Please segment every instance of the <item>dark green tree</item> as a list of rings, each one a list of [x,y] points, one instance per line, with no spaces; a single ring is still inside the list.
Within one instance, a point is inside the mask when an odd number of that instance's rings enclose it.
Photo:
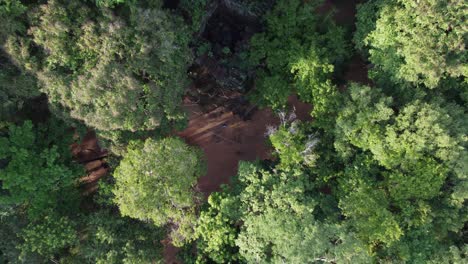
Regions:
[[[17,117],[17,112],[27,107],[28,100],[36,97],[40,95],[40,92],[37,86],[35,78],[28,74],[23,73],[8,60],[0,49],[0,102],[0,122],[5,121],[14,121]]]
[[[26,263],[29,260],[24,257],[32,253],[36,253],[46,258],[54,259],[54,256],[60,254],[64,250],[74,245],[78,242],[78,235],[76,229],[76,222],[64,216],[61,216],[50,210],[45,212],[44,216],[31,222],[23,229],[19,235],[24,242],[19,247],[22,252],[20,259],[24,259]]]
[[[55,136],[53,129],[64,129],[63,125],[55,128],[43,125],[35,129],[31,121],[26,121],[22,126],[10,125],[7,135],[0,137],[0,159],[7,161],[5,166],[0,169],[1,188],[3,192],[0,198],[0,203],[26,206],[31,217],[41,215],[43,210],[50,208],[58,208],[71,212],[76,206],[76,181],[83,173],[82,169],[72,162],[70,153],[67,144],[72,139],[65,137],[49,138],[48,135]],[[54,140],[60,142],[59,144],[54,144]]]
[[[70,260],[82,259],[88,263],[107,263],[111,264],[116,263],[163,263],[162,249],[162,245],[160,241],[164,239],[164,233],[162,229],[156,228],[152,225],[128,218],[113,214],[110,210],[102,209],[86,218],[87,226],[87,238],[79,247],[79,251],[77,256],[71,256]]]
[[[25,27],[20,18],[26,11],[27,7],[22,4],[20,0],[0,0],[0,23],[3,25],[0,28],[0,48],[4,43],[10,34],[13,34],[19,31],[24,31]]]
[[[252,96],[256,102],[263,106],[270,106],[274,108],[280,108],[285,106],[288,96],[295,91],[301,99],[314,105],[314,116],[321,118],[333,110],[338,91],[331,81],[334,68],[348,56],[348,51],[344,39],[344,30],[334,24],[330,16],[317,15],[316,9],[322,1],[307,1],[293,0],[291,1],[278,1],[273,10],[266,14],[266,32],[255,35],[251,41],[251,54],[250,59],[254,65],[261,65],[257,72],[256,88]]]
[[[0,205],[0,237],[2,238],[0,241],[0,263],[44,263],[44,258],[36,253],[23,251],[17,247],[24,242],[19,235],[27,224],[27,219],[24,218],[17,206]]]

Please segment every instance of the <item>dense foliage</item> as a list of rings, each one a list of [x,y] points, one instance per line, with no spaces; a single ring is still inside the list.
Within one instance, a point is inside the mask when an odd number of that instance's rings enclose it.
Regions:
[[[52,129],[60,130],[65,128],[62,126],[49,128],[45,127],[34,128],[31,121],[26,121],[22,126],[10,125],[7,136],[0,138],[0,159],[8,161],[7,165],[0,169],[0,179],[2,183],[1,187],[5,192],[0,199],[0,203],[10,205],[21,205],[26,206],[29,213],[34,216],[49,208],[60,205],[64,208],[72,210],[73,207],[69,203],[74,199],[70,197],[74,192],[77,177],[83,172],[71,160],[71,155],[67,149],[67,138],[52,138],[47,134],[54,135]]]
[[[3,57],[0,50],[0,103],[0,120],[5,121],[11,121],[15,119],[17,111],[23,109],[28,102],[28,100],[36,97],[40,95],[40,92],[33,76],[23,73],[16,67],[12,63],[7,60],[6,56]]]
[[[164,263],[173,258],[168,243],[182,248],[179,255],[186,263],[466,263],[468,256],[468,118],[466,3],[454,0],[384,0],[366,1],[357,6],[356,26],[335,24],[351,10],[329,11],[328,6],[344,7],[340,1],[266,0],[184,0],[178,1],[148,0],[46,0],[36,1],[0,0],[0,263]],[[206,101],[238,113],[237,101],[253,112],[257,107],[275,110],[279,121],[263,130],[272,154],[267,160],[241,161],[230,184],[213,193],[201,193],[197,182],[207,172],[202,151],[177,137],[186,123],[182,105],[192,99],[198,93],[200,109],[210,108]],[[110,147],[110,153],[100,152],[98,159],[83,160],[75,151],[78,146],[81,154],[96,151],[81,143],[85,129],[95,130],[102,146]],[[313,106],[311,119],[300,119],[287,103],[291,93]],[[246,86],[233,92],[223,85],[240,70]],[[211,124],[206,134],[237,129],[226,123]],[[355,71],[368,71],[366,83],[346,82]],[[240,91],[248,91],[249,104],[241,97],[231,100],[230,95],[239,96]],[[233,152],[240,152],[235,142],[231,142]],[[100,169],[110,172],[101,178]],[[98,182],[86,183],[95,176]],[[190,87],[188,75],[195,80]]]
[[[84,171],[72,161],[68,146],[72,141],[71,133],[64,133],[66,126],[61,122],[52,119],[47,122],[34,125],[29,119],[21,125],[11,124],[1,132],[0,141],[0,159],[3,163],[0,169],[1,190],[0,195],[0,208],[4,218],[2,221],[6,228],[0,232],[11,239],[0,247],[0,253],[7,262],[19,258],[27,262],[31,258],[40,255],[44,257],[52,257],[57,253],[77,242],[77,233],[74,227],[76,222],[69,217],[76,217],[79,204],[79,197],[76,187],[78,178]],[[18,249],[10,251],[16,241]],[[16,235],[11,234],[8,229],[16,230]]]
[[[463,108],[457,105],[435,100],[424,102],[417,100],[399,108],[397,114],[392,108],[392,98],[384,95],[379,89],[356,85],[352,85],[349,89],[350,96],[343,107],[337,120],[335,147],[345,160],[361,164],[356,171],[346,170],[340,184],[345,196],[340,202],[343,213],[355,223],[358,232],[365,240],[375,244],[384,243],[390,248],[398,248],[400,257],[407,260],[417,258],[408,254],[416,253],[405,240],[412,241],[412,236],[425,234],[427,241],[432,241],[427,251],[418,254],[435,254],[431,251],[444,244],[452,232],[459,233],[467,219],[466,209],[463,204],[465,192],[458,189],[465,184],[466,174],[466,132],[468,128]],[[437,229],[437,235],[427,231]],[[402,247],[409,247],[408,252],[403,251]],[[367,207],[369,211],[363,211],[362,207]]]
[[[197,199],[197,194],[194,188],[198,178],[205,172],[201,159],[201,151],[187,145],[179,139],[173,138],[166,138],[160,141],[149,139],[144,142],[134,142],[129,146],[128,150],[120,164],[116,169],[114,175],[116,182],[114,193],[115,201],[123,215],[146,221],[150,220],[157,226],[162,226],[171,223],[176,226],[171,236],[174,243],[180,244],[184,240],[190,240],[193,235],[192,227],[195,220],[195,210]]]
[[[5,48],[25,69],[37,75],[41,82],[43,91],[47,94],[56,111],[66,112],[70,117],[82,120],[89,126],[102,130],[146,130],[156,128],[162,120],[181,121],[183,117],[178,105],[186,84],[185,72],[191,59],[186,29],[179,17],[171,16],[159,7],[143,9],[135,5],[128,14],[118,14],[106,8],[94,9],[81,1],[64,1],[54,0],[38,7],[28,13],[30,22],[27,36],[9,37]]]
[[[3,131],[0,139],[1,159],[0,178],[1,182],[0,201],[0,234],[2,238],[0,245],[0,261],[8,263],[44,263],[46,259],[69,261],[83,260],[92,263],[150,263],[162,259],[160,241],[163,237],[163,232],[153,226],[129,219],[120,217],[108,209],[89,215],[79,207],[81,199],[77,187],[78,177],[85,175],[83,169],[72,161],[69,145],[72,141],[71,133],[64,133],[68,129],[63,122],[52,119],[34,126],[30,120],[19,126],[12,124]]]
[[[413,2],[409,1],[370,1],[359,7],[357,30],[354,38],[357,47],[374,65],[371,76],[382,88],[350,83],[345,92],[321,93],[313,101],[316,120],[311,123],[298,122],[293,115],[280,114],[282,124],[268,133],[276,158],[275,162],[256,164],[241,163],[237,178],[232,187],[211,195],[208,200],[208,208],[201,212],[198,229],[198,261],[261,263],[321,263],[325,262],[348,263],[462,263],[466,257],[466,223],[468,219],[466,183],[467,169],[466,106],[460,98],[466,88],[460,80],[466,58],[462,20],[463,4],[432,1]],[[301,90],[297,88],[297,77],[285,75],[272,66],[272,55],[262,57],[267,70],[260,70],[260,83],[256,83],[259,95],[270,99],[276,96],[285,102],[292,85],[301,96]],[[278,46],[265,50],[278,55],[277,59],[285,68],[290,53],[299,51],[298,45],[265,37],[261,47]],[[318,100],[332,100],[334,104],[329,116],[322,116]],[[286,8],[291,1],[284,1],[281,9],[271,11],[275,16],[266,20],[278,19],[292,10]],[[447,22],[451,30],[443,31],[432,24]],[[419,88],[422,84],[430,88],[441,85],[441,92],[434,92]],[[303,28],[285,27],[282,37]],[[283,21],[273,24],[279,28],[288,24]],[[293,24],[298,15],[288,17]],[[262,80],[271,80],[265,87]],[[320,62],[326,61],[325,57],[318,57]],[[282,50],[279,45],[289,48]]]
[[[249,263],[308,263],[322,261],[352,262],[357,261],[361,262],[369,259],[368,254],[354,234],[348,232],[337,223],[326,223],[319,220],[316,216],[321,198],[320,195],[309,195],[313,188],[308,180],[307,175],[300,171],[290,172],[278,170],[270,171],[259,164],[241,163],[239,169],[238,182],[234,191],[223,194],[213,194],[209,199],[210,208],[200,216],[199,232],[201,237],[199,244],[202,253],[219,264],[234,260]]]
[[[80,246],[80,258],[89,263],[111,264],[118,263],[162,263],[162,248],[159,241],[163,238],[163,230],[155,228],[152,225],[140,222],[127,218],[116,217],[113,213],[108,210],[103,210],[89,216],[88,222],[89,226],[88,232],[90,237]]]
[[[447,78],[460,78],[465,79],[468,74],[465,46],[468,30],[464,25],[464,21],[468,8],[463,1],[449,0],[424,0],[420,1],[404,0],[379,0],[377,1],[370,1],[360,6],[358,12],[357,33],[355,37],[356,46],[360,49],[368,50],[369,60],[386,73],[391,75],[394,81],[406,81],[416,84],[423,84],[429,88],[435,88],[443,80]]]
[[[334,24],[333,20],[329,16],[315,15],[315,9],[319,7],[320,1],[309,1],[305,3],[299,0],[278,1],[273,10],[266,15],[266,32],[255,35],[251,40],[252,50],[250,59],[254,65],[263,65],[257,72],[256,92],[252,95],[253,99],[261,105],[277,108],[285,107],[288,96],[295,91],[303,101],[312,103],[314,107],[314,116],[320,118],[333,110],[337,89],[331,79],[336,65],[343,62],[347,56],[347,49],[344,39],[344,30]]]

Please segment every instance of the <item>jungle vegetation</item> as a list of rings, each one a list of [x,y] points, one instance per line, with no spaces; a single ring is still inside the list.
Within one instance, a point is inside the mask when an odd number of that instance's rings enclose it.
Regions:
[[[181,0],[174,6],[163,0],[0,0],[0,263],[164,263],[164,240],[179,248],[178,258],[183,263],[466,263],[468,258],[468,56],[466,50],[468,4],[457,0],[368,0],[358,4],[353,25],[336,23],[333,11],[322,11],[323,0]],[[242,92],[253,106],[273,109],[281,118],[280,124],[268,130],[265,140],[273,151],[271,160],[240,161],[237,175],[218,192],[204,195],[197,187],[197,181],[207,170],[203,151],[175,136],[189,122],[181,103],[191,84],[190,71],[200,53],[212,58],[217,56],[251,74],[253,87]],[[221,51],[203,35],[211,8],[222,1],[242,10],[246,17],[256,17],[261,24],[240,52],[226,45]],[[81,178],[87,174],[69,146],[80,142],[87,130],[96,131],[100,143],[109,149],[110,174],[100,180],[98,188],[92,196],[83,196]],[[369,80],[365,83],[349,82],[342,74],[356,56],[365,62]],[[311,121],[300,121],[286,105],[291,94],[312,105]]]

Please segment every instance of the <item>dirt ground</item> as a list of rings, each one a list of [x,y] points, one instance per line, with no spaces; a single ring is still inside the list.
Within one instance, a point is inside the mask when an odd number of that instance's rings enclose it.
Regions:
[[[257,110],[249,120],[245,121],[224,107],[219,107],[205,114],[199,105],[185,101],[184,106],[189,115],[189,123],[187,128],[177,134],[189,144],[200,147],[204,152],[207,165],[207,173],[200,178],[197,185],[198,189],[207,196],[214,191],[219,191],[222,184],[229,184],[231,179],[237,172],[239,161],[250,161],[267,159],[271,157],[271,149],[268,145],[265,133],[268,126],[277,126],[279,122],[278,116],[269,109]],[[82,194],[87,195],[96,192],[98,180],[109,172],[109,168],[105,160],[107,152],[99,147],[95,132],[89,131],[80,144],[73,144],[72,149],[73,155],[77,161],[85,166],[86,175],[80,179]],[[338,24],[354,26],[355,6],[363,0],[325,0],[323,7],[317,12],[325,12],[335,7],[336,12],[334,16]],[[350,61],[345,72],[345,80],[366,84],[370,84],[367,74],[366,64],[360,56],[356,55]],[[312,121],[310,113],[312,109],[311,105],[300,102],[297,96],[293,95],[288,98],[289,109],[294,110],[299,120],[306,121]],[[167,243],[164,254],[166,263],[179,263],[176,259],[177,248]]]
[[[271,151],[266,143],[267,139],[265,133],[268,126],[277,126],[279,121],[275,114],[269,109],[257,110],[253,115],[251,120],[244,121],[236,115],[222,107],[220,107],[208,113],[202,113],[198,105],[185,105],[186,108],[190,114],[188,128],[177,134],[184,139],[188,144],[198,146],[204,151],[205,157],[207,164],[207,174],[201,177],[198,182],[198,189],[208,196],[211,192],[220,190],[220,185],[229,183],[231,177],[237,173],[237,168],[239,160],[252,161],[258,159],[262,160],[270,157]],[[310,116],[311,106],[298,101],[296,96],[290,96],[289,101],[290,108],[295,108],[296,115],[302,120],[311,120]]]
[[[73,155],[76,161],[84,166],[87,175],[80,178],[80,187],[81,191],[84,196],[90,195],[96,191],[98,186],[98,180],[102,177],[106,176],[109,170],[109,166],[105,160],[108,154],[107,150],[104,150],[99,146],[97,137],[95,132],[90,130],[83,138],[80,143],[76,143],[71,146],[72,155]]]
[[[251,120],[245,122],[230,112],[226,111],[222,108],[218,108],[211,112],[206,114],[200,114],[198,106],[187,107],[190,112],[190,121],[187,129],[178,134],[185,139],[188,144],[198,146],[203,149],[207,164],[207,174],[201,177],[198,182],[198,189],[208,195],[212,192],[220,190],[220,184],[227,184],[232,176],[236,174],[238,161],[243,160],[265,159],[269,157],[269,148],[264,144],[266,139],[264,135],[266,126],[271,125],[277,125],[278,122],[270,110],[257,111],[254,115]]]

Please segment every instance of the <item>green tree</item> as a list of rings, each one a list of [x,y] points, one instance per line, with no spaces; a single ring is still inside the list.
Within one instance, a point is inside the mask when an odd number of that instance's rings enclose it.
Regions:
[[[344,60],[347,56],[343,29],[336,26],[330,17],[316,15],[315,9],[319,6],[321,1],[310,1],[306,3],[298,0],[291,1],[279,1],[271,11],[267,13],[265,17],[267,26],[266,32],[255,35],[251,42],[251,60],[254,65],[261,64],[265,67],[257,72],[257,88],[253,96],[260,105],[271,106],[275,108],[282,107],[286,104],[287,97],[294,91],[298,93],[303,101],[317,103],[317,108],[326,107],[321,102],[326,99],[325,94],[331,97],[337,90],[331,83],[331,77],[335,65]]]
[[[129,146],[128,150],[120,164],[116,169],[114,175],[116,182],[114,191],[115,201],[119,207],[121,214],[145,221],[150,220],[157,226],[161,226],[172,223],[176,226],[172,234],[173,243],[180,245],[183,240],[190,240],[193,236],[193,226],[196,220],[195,212],[198,196],[195,187],[197,180],[204,172],[204,168],[201,151],[185,144],[182,140],[175,138],[166,138],[159,141],[148,139],[144,142],[134,142]]]
[[[313,189],[306,174],[298,170],[292,171],[271,170],[258,164],[242,162],[239,165],[238,181],[234,186],[231,192],[211,195],[210,206],[207,211],[201,213],[204,218],[208,215],[214,216],[211,222],[202,217],[199,229],[203,234],[202,239],[198,242],[199,249],[211,259],[219,263],[236,260],[248,263],[311,263],[327,261],[340,262],[369,261],[365,246],[358,240],[354,234],[350,233],[336,222],[322,222],[315,217],[319,210],[319,197],[312,195]]]
[[[464,18],[468,9],[463,1],[449,0],[423,0],[419,1],[403,0],[396,1],[390,0],[382,1],[369,1],[358,8],[357,21],[357,32],[355,36],[355,43],[358,48],[369,50],[369,60],[379,69],[390,75],[394,81],[406,81],[416,84],[423,84],[429,88],[434,88],[443,80],[447,78],[466,78],[468,74],[465,46],[468,30],[464,24]]]
[[[24,20],[27,7],[18,0],[0,0],[0,28],[0,122],[14,120],[16,116],[16,111],[21,110],[28,99],[38,96],[40,93],[35,81],[34,77],[26,73],[22,72],[10,60],[2,48],[5,42],[13,35],[18,33],[25,32],[26,28]]]
[[[191,30],[194,32],[198,32],[201,30],[202,24],[206,18],[206,14],[205,10],[209,2],[208,0],[181,0],[179,4],[179,8],[185,12],[189,13],[191,17]]]
[[[23,229],[28,223],[16,206],[0,205],[0,237],[2,238],[0,241],[0,263],[44,263],[44,259],[36,253],[30,252],[23,252],[17,247],[24,242],[19,235]],[[20,255],[23,257],[20,259]]]
[[[321,1],[307,1],[294,0],[290,1],[279,1],[273,9],[266,16],[266,32],[257,34],[251,39],[251,51],[250,59],[253,65],[265,66],[257,71],[256,89],[252,96],[261,106],[270,106],[274,108],[280,108],[285,106],[288,96],[293,92],[297,92],[303,101],[313,103],[315,116],[320,118],[329,112],[333,111],[337,89],[330,81],[335,67],[347,57],[347,46],[344,41],[344,30],[336,26],[330,17],[317,15],[315,9],[320,5]]]
[[[372,252],[374,247],[382,243],[387,245],[391,245],[399,240],[403,233],[402,229],[396,218],[389,209],[390,203],[387,194],[378,184],[375,175],[379,173],[379,169],[371,158],[363,155],[364,156],[357,156],[355,161],[344,172],[343,179],[338,182],[341,189],[339,205],[343,214],[347,219],[346,223],[356,232],[359,238],[367,244]]]
[[[9,263],[42,263],[47,259],[58,259],[64,254],[68,254],[68,249],[77,243],[78,239],[76,219],[78,214],[80,199],[78,195],[77,184],[78,177],[83,175],[84,171],[71,160],[70,145],[73,140],[69,128],[61,122],[51,118],[45,122],[33,125],[31,121],[26,121],[21,125],[10,124],[7,129],[0,129],[0,214],[1,222],[0,235],[3,241],[0,245],[0,259],[4,259]]]
[[[14,34],[18,31],[24,31],[25,28],[20,17],[24,14],[28,7],[22,4],[20,0],[0,0],[0,23],[3,25],[0,29],[0,48],[6,40],[10,34]]]
[[[307,263],[323,261],[355,261],[367,259],[365,250],[357,245],[351,247],[351,251],[342,251],[343,248],[349,247],[348,243],[360,243],[334,223],[323,223],[314,218],[314,212],[317,208],[318,202],[317,198],[309,194],[312,189],[307,176],[302,172],[296,172],[290,173],[278,171],[274,174],[252,164],[241,163],[239,170],[239,181],[245,186],[240,195],[240,209],[243,214],[243,225],[236,243],[239,247],[240,254],[249,262],[266,263]]]
[[[24,241],[19,247],[24,255],[31,252],[36,253],[49,258],[53,257],[61,251],[76,244],[78,241],[78,235],[76,231],[76,223],[72,220],[66,217],[57,215],[54,211],[46,211],[46,215],[38,220],[31,222],[24,228],[20,234],[20,236]]]
[[[150,130],[158,127],[162,119],[174,122],[184,119],[179,106],[186,83],[186,70],[191,60],[191,54],[188,47],[189,35],[181,18],[158,8],[149,8],[143,9],[133,5],[128,12],[117,14],[106,8],[92,8],[81,1],[69,1],[53,0],[28,13],[32,25],[28,31],[33,38],[17,36],[9,39],[6,48],[19,64],[36,74],[41,82],[43,91],[48,95],[52,110],[59,116],[66,116],[82,120],[88,125],[101,130]]]
[[[283,123],[278,128],[273,131],[270,131],[269,139],[279,159],[279,163],[277,167],[283,170],[297,169],[301,169],[301,165],[309,167],[315,166],[316,162],[319,157],[315,149],[320,140],[310,131],[310,124],[302,123],[297,120],[295,120],[290,123]],[[289,118],[295,117],[290,115]]]
[[[95,0],[96,4],[96,5],[100,6],[109,7],[114,7],[114,6],[128,2],[132,2],[134,1],[120,0]]]
[[[347,217],[346,222],[369,247],[371,251],[390,261],[402,261],[417,260],[421,262],[439,258],[441,253],[449,251],[449,246],[458,246],[463,235],[462,230],[468,216],[464,204],[467,198],[465,189],[466,185],[466,131],[468,127],[463,108],[453,103],[448,103],[441,98],[428,100],[423,97],[401,105],[394,102],[393,98],[385,95],[380,89],[352,84],[348,90],[348,94],[336,120],[335,137],[335,148],[345,165],[345,170],[339,174],[337,195],[342,213]]]
[[[4,204],[21,205],[27,206],[29,212],[32,217],[39,215],[47,208],[55,208],[59,207],[64,210],[69,210],[73,211],[76,205],[76,181],[83,171],[72,162],[66,141],[70,142],[71,137],[55,138],[48,138],[48,136],[55,136],[53,129],[49,129],[45,126],[34,128],[31,121],[26,121],[22,126],[11,125],[7,135],[0,138],[0,158],[7,161],[6,166],[0,169],[0,179],[2,182],[1,188],[4,192],[0,197],[0,203]],[[55,139],[56,141],[64,140],[59,144],[54,144]],[[63,125],[57,129],[64,129]]]
[[[164,234],[163,230],[142,222],[125,217],[118,216],[106,209],[102,209],[86,218],[88,237],[80,247],[79,256],[73,256],[72,259],[81,258],[88,263],[110,264],[117,263],[163,263],[162,248],[160,241],[164,239]]]
[[[229,263],[239,261],[238,249],[235,243],[238,233],[237,223],[240,219],[237,211],[239,199],[235,196],[231,195],[227,191],[220,193],[214,193],[209,196],[208,201],[208,209],[201,211],[196,229],[197,241],[197,247],[203,253],[198,256],[199,260],[205,260],[209,259],[214,261],[217,263]]]
[[[38,88],[34,77],[21,71],[11,63],[8,60],[0,49],[0,103],[0,121],[11,121],[15,119],[18,111],[24,109],[29,99],[39,96],[40,92]]]
[[[380,89],[353,84],[349,89],[350,97],[338,116],[336,126],[336,147],[345,157],[353,152],[353,146],[363,150],[369,150],[378,162],[387,169],[407,171],[413,171],[424,175],[424,166],[432,167],[435,173],[445,175],[443,168],[435,164],[439,164],[445,168],[450,169],[457,177],[462,178],[466,171],[466,137],[465,132],[468,126],[463,108],[453,103],[447,103],[442,100],[433,100],[427,103],[416,100],[398,109],[398,114],[394,112],[392,98],[384,95]],[[440,179],[430,183],[440,182],[433,187],[439,189],[444,181]],[[420,186],[424,180],[414,186]]]
[[[387,254],[383,255],[382,258],[390,262],[394,262],[401,261],[415,263],[461,263],[466,262],[466,244],[459,247],[455,245],[453,240],[439,241],[437,232],[432,225],[427,225],[418,227],[408,231],[406,235],[393,247],[388,250]]]

